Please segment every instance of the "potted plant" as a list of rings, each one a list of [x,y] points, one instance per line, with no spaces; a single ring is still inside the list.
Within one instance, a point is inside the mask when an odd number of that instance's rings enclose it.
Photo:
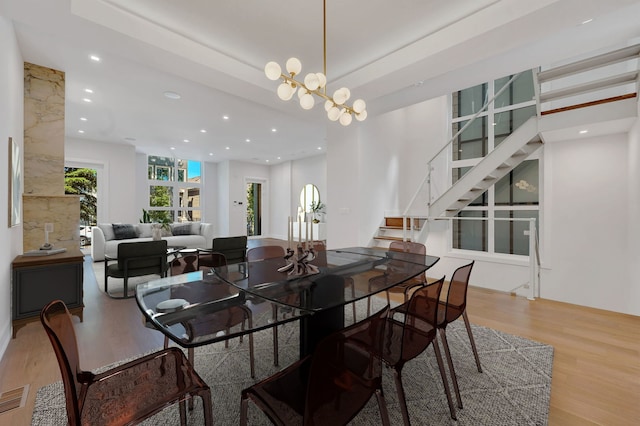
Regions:
[[[310,206],[310,209],[313,215],[313,223],[319,223],[320,219],[318,217],[319,214],[322,214],[326,206],[322,202],[318,201],[313,201]]]

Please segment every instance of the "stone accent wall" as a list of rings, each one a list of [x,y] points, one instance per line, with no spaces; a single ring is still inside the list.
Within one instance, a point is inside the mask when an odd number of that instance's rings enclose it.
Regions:
[[[79,248],[79,216],[80,212],[78,196],[64,195],[64,136],[65,92],[65,74],[60,71],[28,63],[24,63],[24,166],[23,225],[23,251],[38,249],[44,242],[44,223],[54,223],[54,232],[49,235],[49,242],[57,248]]]

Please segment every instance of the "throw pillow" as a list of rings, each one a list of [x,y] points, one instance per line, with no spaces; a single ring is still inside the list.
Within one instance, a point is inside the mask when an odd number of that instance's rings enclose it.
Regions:
[[[172,235],[178,236],[179,235],[191,235],[192,233],[192,227],[191,223],[177,223],[179,224],[174,224],[171,226],[172,230]]]
[[[111,223],[98,223],[97,225],[102,231],[104,235],[105,241],[109,241],[115,239],[113,228]]]
[[[137,238],[137,233],[134,225],[130,224],[113,224],[114,239],[118,240],[127,239]]]
[[[151,238],[152,236],[152,224],[150,223],[141,223],[137,225],[138,231],[138,236],[141,238]]]
[[[192,229],[191,230],[191,234],[194,235],[200,235],[201,222],[191,222]]]

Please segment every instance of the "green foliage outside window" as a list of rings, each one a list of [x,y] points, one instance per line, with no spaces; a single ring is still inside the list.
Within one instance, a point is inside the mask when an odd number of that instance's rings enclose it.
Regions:
[[[87,168],[77,168],[65,167],[65,194],[76,195],[80,195],[80,218],[83,223],[91,225],[96,224],[97,208],[96,190],[97,188],[97,174],[95,170]]]

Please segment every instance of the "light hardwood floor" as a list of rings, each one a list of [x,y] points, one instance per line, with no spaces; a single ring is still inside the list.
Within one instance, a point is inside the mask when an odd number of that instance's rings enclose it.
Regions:
[[[631,316],[540,299],[535,301],[483,289],[471,288],[468,297],[468,311],[471,322],[549,344],[555,347],[549,421],[549,425],[640,425],[640,317]],[[161,347],[162,341],[160,333],[144,327],[135,300],[113,300],[98,290],[93,279],[90,260],[85,263],[84,299],[85,303],[84,323],[75,318],[83,369],[91,369]],[[34,322],[19,330],[16,338],[11,341],[0,364],[0,391],[4,392],[27,384],[31,387],[26,407],[0,414],[0,425],[29,426],[37,388],[60,379],[57,363],[50,344],[39,322]],[[250,246],[282,242],[265,239],[250,241]]]

